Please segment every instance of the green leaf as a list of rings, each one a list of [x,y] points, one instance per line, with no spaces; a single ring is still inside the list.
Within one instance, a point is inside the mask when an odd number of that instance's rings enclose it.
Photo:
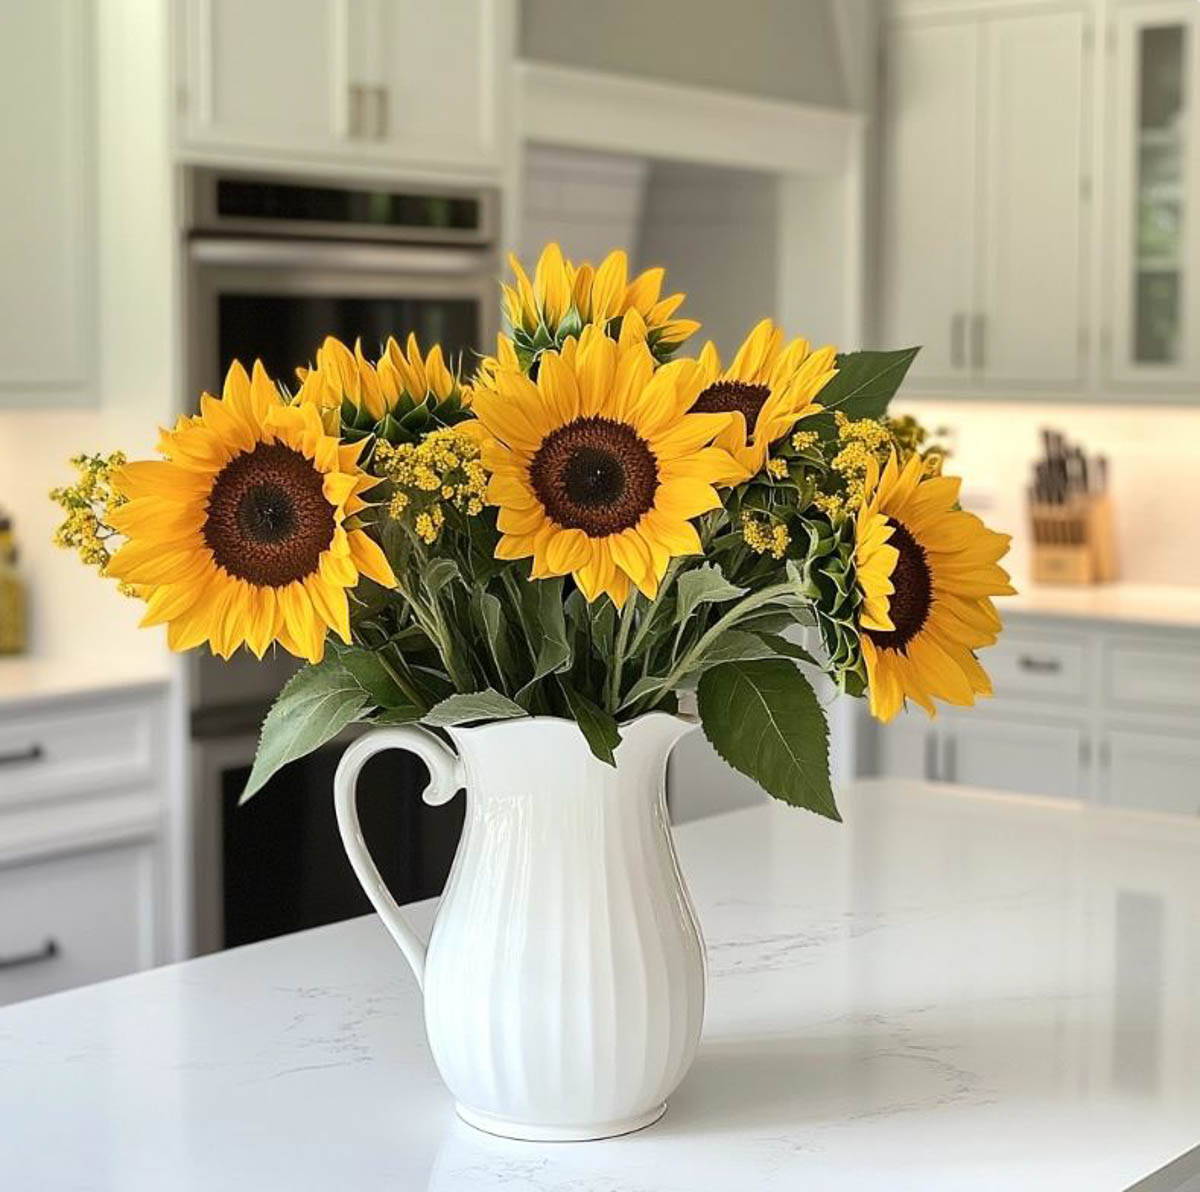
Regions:
[[[397,707],[409,703],[408,699],[388,672],[377,651],[355,647],[338,647],[336,655],[338,661],[351,678],[360,686],[372,703],[381,708]]]
[[[764,643],[771,647],[775,654],[816,667],[821,667],[820,662],[805,648],[780,635],[763,633],[761,637]]]
[[[693,673],[732,661],[768,658],[776,657],[776,652],[761,639],[758,635],[731,628],[719,634],[711,646],[706,649],[691,669]]]
[[[252,770],[239,802],[244,803],[258,791],[286,764],[306,755],[326,743],[365,712],[371,701],[364,689],[344,668],[338,658],[332,657],[319,664],[307,666],[291,678],[282,690],[264,721]]]
[[[445,557],[437,557],[425,569],[422,579],[424,585],[430,596],[436,597],[448,584],[456,580],[461,581],[461,574],[457,565],[453,560]]]
[[[880,418],[885,414],[890,401],[901,385],[919,347],[891,351],[863,351],[839,355],[837,359],[838,374],[820,391],[819,402],[826,410],[840,410],[848,419]]]
[[[396,725],[412,723],[421,719],[421,712],[419,708],[411,705],[385,709],[372,718],[372,723],[376,725]]]
[[[571,713],[583,733],[593,754],[603,762],[615,766],[615,750],[620,742],[620,733],[615,718],[559,678],[559,684]]]
[[[472,594],[470,606],[488,650],[495,664],[499,676],[513,675],[514,667],[507,630],[503,617],[503,607],[498,597],[481,587],[476,587]]]
[[[840,820],[832,792],[828,766],[828,730],[825,716],[809,683],[791,661],[776,659],[730,662],[707,670],[699,682],[698,703],[704,732],[722,758],[761,785],[771,795],[794,806],[803,807],[833,819]]]
[[[448,727],[480,721],[489,721],[523,717],[527,714],[521,706],[493,689],[489,688],[479,692],[453,694],[439,702],[422,717],[422,722],[433,727]]]
[[[562,577],[543,580],[530,581],[521,592],[526,624],[535,628],[540,637],[533,676],[521,690],[527,690],[546,675],[569,670],[572,654],[567,635],[562,596],[563,584]]]
[[[745,589],[732,584],[725,578],[716,565],[706,565],[684,572],[677,581],[677,609],[675,623],[681,625],[700,603],[717,603],[736,599],[745,593]]]

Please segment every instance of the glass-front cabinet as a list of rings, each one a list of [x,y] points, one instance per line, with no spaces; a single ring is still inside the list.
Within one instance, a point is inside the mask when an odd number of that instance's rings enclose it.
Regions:
[[[1116,62],[1113,212],[1113,301],[1110,340],[1111,380],[1181,386],[1182,391],[1200,381],[1200,104],[1197,52],[1200,30],[1200,5],[1193,0],[1162,4],[1131,4],[1117,11]]]

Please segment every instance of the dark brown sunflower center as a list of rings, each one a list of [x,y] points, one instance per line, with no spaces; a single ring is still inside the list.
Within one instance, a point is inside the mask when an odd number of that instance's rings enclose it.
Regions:
[[[322,551],[329,547],[335,528],[334,509],[323,495],[323,477],[310,460],[294,449],[280,444],[259,444],[254,450],[234,457],[216,477],[211,491],[203,534],[216,563],[232,575],[259,586],[281,587],[316,572]]]
[[[656,459],[648,444],[630,426],[604,417],[579,418],[551,432],[542,442],[529,467],[530,482],[550,518],[564,528],[583,530],[590,537],[603,537],[634,526],[645,512],[652,508],[659,481]]]
[[[932,602],[932,577],[930,567],[924,550],[906,527],[889,517],[887,521],[894,531],[887,542],[898,550],[898,559],[891,576],[894,592],[889,598],[889,614],[895,629],[890,632],[864,630],[879,649],[904,650],[925,624]]]
[[[707,387],[700,395],[690,410],[696,413],[717,413],[740,412],[744,415],[748,432],[753,432],[758,416],[770,393],[767,386],[723,379]]]

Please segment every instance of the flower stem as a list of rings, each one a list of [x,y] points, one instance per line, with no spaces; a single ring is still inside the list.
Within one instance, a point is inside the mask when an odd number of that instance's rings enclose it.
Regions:
[[[631,591],[623,610],[614,649],[613,665],[610,677],[608,708],[613,714],[617,711],[620,693],[620,687],[625,653],[635,614],[638,592]]]
[[[664,678],[657,692],[647,692],[634,704],[634,709],[647,698],[657,696],[658,692],[671,690],[680,679],[684,677],[709,646],[726,630],[747,614],[783,595],[795,592],[795,584],[789,581],[771,586],[746,596],[716,621],[681,658]]]
[[[389,676],[409,699],[414,707],[423,712],[428,711],[428,705],[408,679],[398,668],[394,666],[382,649],[376,652],[382,666]]]

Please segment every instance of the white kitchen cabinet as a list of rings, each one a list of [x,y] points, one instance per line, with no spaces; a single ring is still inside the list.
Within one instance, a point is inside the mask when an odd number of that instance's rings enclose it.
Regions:
[[[14,660],[0,665],[0,1004],[132,972],[186,952],[186,907],[176,890],[182,885],[181,813],[173,796],[170,757],[182,746],[181,727],[173,724],[167,686],[155,680],[77,688],[75,671],[59,675],[52,666]]]
[[[1200,305],[1196,279],[1200,273],[1200,204],[1196,199],[1200,176],[1200,7],[1191,0],[1172,0],[1166,3],[1127,5],[1116,11],[1112,40],[1115,61],[1111,90],[1114,104],[1111,149],[1114,164],[1111,235],[1112,258],[1110,310],[1104,345],[1110,379],[1119,384],[1151,384],[1164,390],[1187,388],[1200,378]]]
[[[7,1003],[129,973],[152,965],[158,957],[158,878],[154,840],[141,839],[79,852],[73,852],[0,868],[0,1004]]]
[[[1111,729],[1106,733],[1103,745],[1108,799],[1111,803],[1151,810],[1172,811],[1191,816],[1200,815],[1200,738],[1196,734],[1188,735],[1129,729]]]
[[[203,158],[271,157],[274,161],[350,163],[384,169],[492,171],[499,166],[508,92],[506,80],[512,33],[512,0],[442,0],[435,5],[415,0],[179,0],[181,140],[189,156]]]
[[[939,734],[941,743],[937,776],[940,781],[1005,791],[1061,797],[1080,797],[1088,795],[1086,768],[1091,750],[1080,724],[1035,722],[980,716],[959,718],[946,717]]]
[[[90,0],[5,0],[0,41],[0,106],[6,114],[0,129],[0,153],[7,167],[0,193],[0,387],[0,405],[83,404],[93,399],[96,331],[95,277],[93,220],[96,206],[93,41],[93,12]]]
[[[923,347],[910,372],[911,381],[950,381],[963,376],[973,291],[972,247],[975,239],[978,33],[971,23],[893,27],[888,37],[883,110],[885,122],[882,253],[882,343],[887,346],[919,344]]]
[[[1195,710],[1200,703],[1200,631],[1149,624],[1009,613],[998,645],[979,654],[993,681],[995,696],[969,709],[944,708],[934,723],[913,707],[887,726],[877,725],[862,708],[858,766],[862,774],[925,779],[998,790],[1083,799],[1173,813],[1200,815],[1200,729]]]
[[[938,727],[921,714],[903,714],[887,726],[879,726],[876,735],[876,755],[872,772],[900,778],[935,781],[937,777],[939,746]]]
[[[980,225],[976,249],[978,276],[972,338],[973,365],[981,380],[991,386],[1071,386],[1081,382],[1087,343],[1085,308],[1085,188],[1090,186],[1086,140],[1090,123],[1087,100],[1090,51],[1085,15],[1079,11],[1009,16],[987,22],[983,29],[986,64],[983,77]]]
[[[184,78],[180,96],[186,137],[204,143],[329,151],[345,131],[349,99],[347,30],[349,10],[356,0],[186,0],[182,8]]]
[[[918,388],[994,391],[1071,389],[1083,381],[1088,342],[1085,253],[1090,206],[1089,106],[1092,38],[1086,9],[1066,8],[1043,12],[988,10],[967,19],[913,18],[892,24],[887,35],[884,98],[881,323],[885,345],[923,344],[911,375]]]

